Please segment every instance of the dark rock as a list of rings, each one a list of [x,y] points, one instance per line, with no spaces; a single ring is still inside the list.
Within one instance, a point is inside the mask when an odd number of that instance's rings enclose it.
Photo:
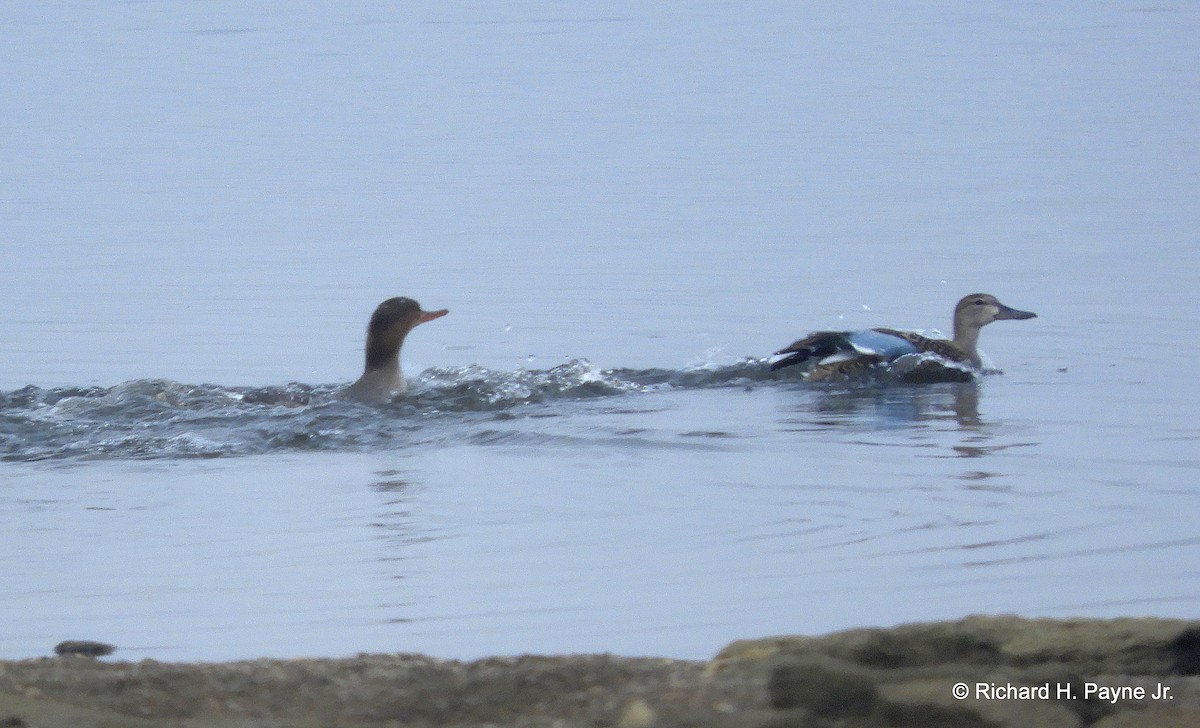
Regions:
[[[115,646],[95,641],[83,640],[68,640],[59,643],[54,649],[56,654],[60,656],[84,656],[93,658],[110,655],[116,650]]]
[[[1196,627],[1185,630],[1167,644],[1167,648],[1174,660],[1174,671],[1179,674],[1186,675],[1200,675],[1200,627]]]
[[[889,703],[884,706],[881,724],[893,728],[998,728],[997,724],[968,709],[957,706],[949,706],[927,703],[906,704],[902,703]]]
[[[771,707],[778,709],[803,708],[816,716],[829,717],[862,716],[874,711],[879,700],[873,680],[864,674],[847,670],[819,660],[804,660],[784,663],[773,670],[768,679],[768,694]]]

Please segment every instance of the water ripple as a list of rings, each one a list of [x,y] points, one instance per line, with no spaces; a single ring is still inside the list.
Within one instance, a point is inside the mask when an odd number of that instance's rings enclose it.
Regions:
[[[484,417],[489,422],[513,418],[511,411],[519,407],[585,400],[666,389],[741,386],[774,379],[763,360],[748,360],[735,364],[674,370],[602,369],[584,360],[575,360],[547,370],[494,371],[478,366],[432,369],[422,372],[405,396],[375,408],[340,399],[341,385],[290,384],[257,388],[186,384],[164,379],[133,380],[110,387],[66,387],[47,389],[31,386],[0,393],[0,459],[11,461],[59,459],[160,458],[206,458],[307,450],[348,450],[421,443],[437,436],[426,431],[434,423]],[[458,434],[459,441],[493,443],[551,435],[502,433],[486,428]]]
[[[845,416],[863,406],[886,407],[891,419],[907,424],[914,422],[912,387],[881,380],[847,384],[809,383],[793,372],[771,372],[766,359],[747,359],[736,363],[707,364],[679,369],[603,369],[585,360],[573,360],[551,369],[502,372],[475,366],[428,369],[411,382],[407,394],[378,406],[367,406],[340,398],[343,385],[290,383],[282,386],[233,387],[211,384],[192,385],[163,379],[132,380],[110,387],[66,387],[46,389],[32,386],[0,393],[0,460],[208,458],[310,450],[356,450],[442,442],[486,444],[556,444],[563,436],[535,430],[517,433],[495,427],[505,420],[560,417],[573,411],[569,404],[660,391],[762,386],[808,387],[822,394],[818,403]],[[700,429],[681,433],[698,447],[714,448],[737,435],[723,430]]]

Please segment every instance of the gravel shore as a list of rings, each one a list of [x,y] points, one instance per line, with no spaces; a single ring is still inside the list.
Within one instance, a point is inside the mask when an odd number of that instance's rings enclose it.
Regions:
[[[126,662],[75,655],[0,662],[0,728],[157,728],[161,726],[280,728],[287,726],[460,726],[672,728],[686,726],[770,727],[897,726],[1099,728],[1200,726],[1200,621],[1150,619],[1038,620],[1009,617],[971,617],[959,621],[852,630],[819,637],[783,637],[735,642],[709,662],[604,655],[526,656],[462,662],[405,654],[366,654],[344,659],[268,659],[223,663]]]

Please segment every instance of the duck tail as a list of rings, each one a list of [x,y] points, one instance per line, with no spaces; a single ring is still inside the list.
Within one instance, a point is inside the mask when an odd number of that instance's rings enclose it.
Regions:
[[[819,361],[838,352],[847,350],[850,346],[846,338],[846,332],[823,331],[813,333],[776,352],[774,356],[787,355],[771,364],[770,369],[774,371],[786,367],[805,363],[811,360]]]
[[[771,363],[770,370],[773,371],[783,368],[803,363],[812,358],[811,352],[806,351],[801,352],[797,352]]]

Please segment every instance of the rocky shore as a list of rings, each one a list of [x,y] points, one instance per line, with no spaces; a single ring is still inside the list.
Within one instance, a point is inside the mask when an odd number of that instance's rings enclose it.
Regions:
[[[1011,617],[970,617],[960,621],[853,630],[817,637],[784,637],[736,642],[708,662],[598,655],[492,658],[466,663],[407,654],[367,654],[345,659],[298,659],[186,664],[100,660],[78,654],[0,662],[0,728],[156,728],[166,726],[271,728],[321,726],[505,726],[537,728],[710,726],[740,728],[919,726],[923,728],[1023,727],[1176,728],[1200,726],[1200,621],[1150,619],[1046,620]]]

